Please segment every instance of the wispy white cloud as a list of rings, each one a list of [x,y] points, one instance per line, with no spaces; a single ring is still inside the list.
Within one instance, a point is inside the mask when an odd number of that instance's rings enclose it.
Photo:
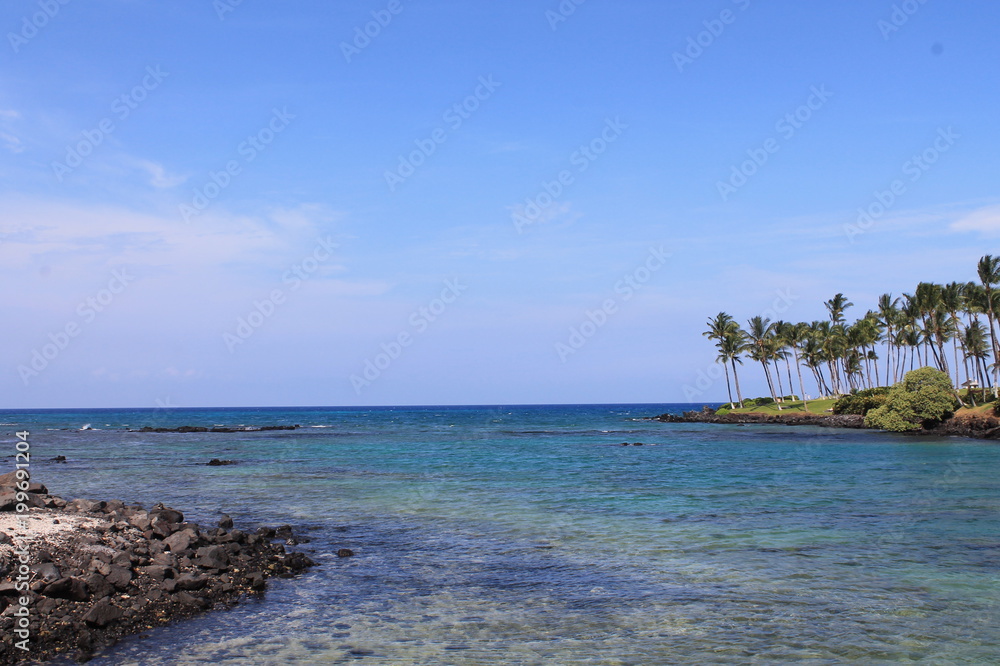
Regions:
[[[235,215],[221,209],[206,211],[195,224],[186,225],[169,210],[162,213],[137,211],[120,206],[86,204],[10,198],[0,203],[6,213],[0,223],[2,273],[44,264],[57,263],[67,269],[110,263],[142,265],[157,272],[174,274],[215,267],[219,269],[242,265],[259,272],[281,267],[311,248],[317,236],[330,234],[332,215],[322,207],[309,204],[260,216]],[[289,234],[284,225],[294,219],[297,233]]]
[[[17,154],[22,152],[26,149],[23,143],[12,126],[13,122],[21,118],[21,114],[15,110],[9,109],[0,109],[0,142],[9,152]]]
[[[994,205],[981,208],[965,215],[951,224],[950,229],[957,232],[979,232],[985,235],[1000,235],[1000,205]]]
[[[162,165],[148,160],[140,159],[135,160],[131,160],[135,167],[149,173],[149,184],[156,188],[160,189],[171,188],[181,184],[187,180],[186,176],[172,174],[168,173]]]

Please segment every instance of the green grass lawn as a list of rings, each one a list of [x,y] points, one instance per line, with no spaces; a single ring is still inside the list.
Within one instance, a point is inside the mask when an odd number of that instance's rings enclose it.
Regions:
[[[782,408],[779,412],[775,404],[732,410],[732,413],[751,413],[774,414],[802,413],[808,411],[808,413],[821,414],[831,413],[826,410],[832,409],[835,399],[824,399],[822,400],[811,400],[807,402],[808,410],[804,409],[802,401],[787,402],[782,404]]]
[[[989,403],[982,405],[978,405],[974,408],[962,408],[955,413],[958,415],[973,414],[977,414],[990,416],[993,415],[994,411],[993,403]]]
[[[733,413],[787,414],[792,413],[802,413],[806,411],[803,407],[803,401],[791,401],[782,404],[780,412],[775,404],[730,410]],[[836,399],[808,400],[808,413],[819,414],[830,414]],[[993,402],[982,405],[979,405],[975,408],[967,408],[959,410],[958,414],[972,414],[993,415]],[[965,397],[965,391],[959,391]]]

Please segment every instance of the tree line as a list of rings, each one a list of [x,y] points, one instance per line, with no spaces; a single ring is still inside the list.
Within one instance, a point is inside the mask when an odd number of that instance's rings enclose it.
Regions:
[[[761,365],[772,399],[780,405],[779,397],[786,395],[783,379],[787,379],[788,394],[794,393],[793,366],[797,377],[797,389],[804,400],[806,393],[803,371],[812,378],[818,395],[836,397],[858,390],[896,384],[908,370],[926,366],[937,368],[952,378],[957,388],[967,381],[976,381],[980,387],[990,388],[996,398],[1000,366],[1000,343],[996,334],[1000,313],[1000,256],[986,255],[977,264],[978,282],[919,283],[913,293],[895,297],[889,293],[879,296],[876,308],[849,324],[844,313],[855,305],[840,292],[825,303],[829,319],[795,323],[754,316],[744,329],[726,311],[708,319],[704,335],[715,342],[718,353],[717,361],[724,366],[730,404],[733,400],[730,368],[739,406],[744,403],[737,368],[746,358]]]

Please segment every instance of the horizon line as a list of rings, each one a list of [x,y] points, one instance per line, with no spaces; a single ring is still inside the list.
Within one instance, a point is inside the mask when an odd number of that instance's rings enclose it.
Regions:
[[[611,403],[524,403],[430,404],[367,405],[363,406],[339,405],[268,405],[246,406],[209,406],[121,407],[86,407],[0,408],[0,412],[51,411],[116,410],[146,410],[150,411],[199,410],[304,409],[335,409],[339,410],[354,409],[360,410],[371,409],[420,408],[448,408],[549,407],[588,406],[632,406],[655,405],[700,405],[725,404],[729,401],[674,402],[633,402]]]

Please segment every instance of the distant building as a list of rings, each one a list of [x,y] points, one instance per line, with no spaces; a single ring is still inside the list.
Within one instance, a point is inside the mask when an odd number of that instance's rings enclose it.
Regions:
[[[969,379],[961,385],[963,388],[970,389],[978,389],[980,386],[978,381],[973,379]]]

